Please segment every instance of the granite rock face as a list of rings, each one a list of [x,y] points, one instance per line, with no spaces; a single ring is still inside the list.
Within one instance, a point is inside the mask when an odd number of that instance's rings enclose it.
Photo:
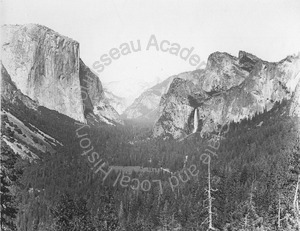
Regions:
[[[166,93],[171,83],[175,76],[171,76],[162,82],[150,88],[145,91],[126,109],[122,115],[124,118],[129,119],[137,119],[142,120],[153,121],[153,122],[158,119],[159,104],[160,102],[161,96]]]
[[[99,117],[99,120],[106,123],[116,123],[123,124],[123,122],[120,118],[120,116],[114,108],[110,104],[108,100],[105,96],[104,89],[97,75],[92,72],[89,67],[88,68],[80,58],[80,63],[79,76],[80,80],[81,92],[83,103],[84,111],[85,115],[91,113]]]
[[[27,96],[24,95],[15,85],[12,81],[11,78],[3,64],[1,62],[1,102],[8,101],[12,103],[13,104],[18,104],[18,101],[22,101],[26,107],[30,108],[31,109],[36,110],[38,106],[37,102],[34,101]]]
[[[216,52],[209,56],[206,69],[201,72],[194,71],[187,74],[191,77],[184,80],[174,79],[168,91],[162,98],[160,105],[160,116],[154,127],[154,136],[168,135],[177,138],[182,138],[190,134],[194,131],[200,132],[201,135],[213,131],[215,127],[232,121],[239,121],[244,118],[251,118],[256,114],[272,108],[276,102],[280,102],[284,99],[297,101],[296,87],[300,80],[300,56],[290,56],[280,62],[272,63],[264,61],[251,54],[241,51],[238,57],[234,57],[226,53]],[[193,121],[196,113],[199,118],[196,129]]]
[[[160,114],[159,110],[159,106],[162,96],[167,93],[169,89],[171,84],[175,78],[179,78],[184,80],[188,80],[192,81],[191,76],[187,71],[178,75],[170,76],[165,80],[148,89],[139,96],[133,103],[133,104],[128,107],[122,115],[124,117],[127,119],[136,119],[146,121],[154,122],[158,119]],[[202,69],[196,72],[201,73]]]
[[[125,97],[121,97],[116,95],[110,91],[106,88],[104,87],[105,98],[109,101],[110,105],[119,113],[117,114],[122,114],[122,112],[124,112],[127,107],[127,105]]]
[[[295,93],[294,94],[292,103],[290,111],[290,115],[292,116],[296,116],[300,118],[300,81],[299,81],[296,87]]]
[[[33,24],[26,25],[6,25],[2,26],[1,31],[3,39],[2,42],[2,62],[16,87],[25,95],[29,97],[40,105],[59,112],[77,120],[82,122],[86,122],[85,113],[91,111],[92,113],[99,104],[108,104],[105,100],[102,86],[98,77],[91,72],[79,58],[79,43],[67,37],[63,36],[44,26]],[[83,81],[84,78],[89,78],[90,82]],[[84,92],[88,94],[87,98],[83,98]],[[109,118],[112,120],[120,116],[116,113],[115,118]],[[102,114],[101,113],[97,110],[97,114]],[[108,110],[113,111],[113,107]],[[83,87],[87,87],[85,91]],[[115,113],[108,113],[111,115]]]
[[[3,40],[2,50],[3,54],[2,61],[13,81],[21,92],[37,102],[41,105],[54,110],[83,122],[84,118],[82,100],[80,92],[79,73],[79,43],[71,39],[61,35],[46,27],[33,24],[27,25],[8,25],[2,27]]]
[[[127,119],[131,119],[150,120],[155,119],[155,117],[157,117],[158,108],[161,96],[151,91],[147,91],[142,93],[133,103],[133,104],[128,107],[123,114],[123,116]]]

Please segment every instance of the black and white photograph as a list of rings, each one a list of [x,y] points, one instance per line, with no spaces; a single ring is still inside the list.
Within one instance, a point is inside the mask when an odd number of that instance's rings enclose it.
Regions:
[[[300,231],[300,0],[71,0],[0,0],[1,120],[1,153],[0,157],[1,197],[1,231]]]

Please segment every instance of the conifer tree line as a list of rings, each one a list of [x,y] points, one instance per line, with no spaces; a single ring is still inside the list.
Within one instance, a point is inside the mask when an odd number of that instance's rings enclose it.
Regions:
[[[30,111],[23,114],[19,111],[15,113],[24,120],[42,129],[53,137],[63,142],[64,146],[58,146],[55,153],[38,153],[39,159],[32,161],[20,158],[5,142],[1,142],[1,230],[45,230],[49,231],[60,230],[80,231],[117,230],[139,231],[148,230],[182,230],[186,231],[201,230],[238,230],[251,231],[274,230],[300,230],[300,137],[298,127],[299,119],[287,116],[289,105],[284,102],[275,106],[272,110],[241,121],[237,123],[231,123],[226,139],[222,139],[217,158],[212,158],[208,165],[204,165],[199,158],[205,150],[209,137],[204,139],[196,135],[180,142],[170,139],[147,139],[151,134],[151,127],[134,125],[129,123],[123,127],[112,128],[105,125],[97,128],[90,126],[89,135],[96,150],[101,153],[110,165],[154,167],[164,167],[173,172],[180,172],[194,163],[200,173],[185,183],[181,183],[173,190],[169,187],[168,179],[169,175],[162,173],[144,173],[134,172],[131,176],[141,179],[161,179],[164,190],[161,195],[158,185],[152,185],[150,191],[133,190],[129,187],[122,187],[118,184],[113,185],[118,173],[113,173],[103,182],[103,177],[92,172],[88,163],[81,155],[81,150],[76,138],[74,122],[65,117],[60,118],[61,124],[56,120],[58,113],[50,114],[43,108],[40,116],[33,122],[34,113]],[[14,132],[2,126],[2,133],[14,137]],[[263,121],[262,127],[256,126]]]

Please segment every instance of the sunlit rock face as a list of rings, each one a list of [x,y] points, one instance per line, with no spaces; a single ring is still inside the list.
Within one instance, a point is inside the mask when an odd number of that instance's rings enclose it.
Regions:
[[[105,98],[103,88],[99,79],[83,62],[79,57],[79,43],[71,39],[61,35],[44,26],[33,24],[25,25],[5,25],[1,28],[3,37],[2,44],[2,63],[15,86],[25,95],[29,97],[40,105],[59,112],[77,120],[82,122],[86,122],[85,117],[87,113],[94,113],[99,116],[100,121],[107,123],[122,123],[118,114]]]
[[[174,78],[167,93],[162,96],[160,103],[160,109],[159,114],[161,115],[156,123],[154,127],[154,136],[166,135],[168,134],[178,139],[183,133],[188,133],[189,131],[187,124],[190,116],[194,109],[193,103],[189,101],[189,96],[192,95],[192,91],[194,84],[190,81],[185,79],[179,78]],[[188,76],[193,77],[192,73]]]
[[[7,101],[13,104],[18,104],[19,101],[22,101],[28,108],[36,110],[38,106],[38,104],[34,101],[28,97],[21,93],[21,92],[15,85],[12,81],[6,69],[1,62],[1,103],[3,103]]]
[[[2,62],[16,86],[21,92],[37,102],[41,105],[59,112],[80,121],[84,121],[83,105],[80,91],[79,72],[79,43],[71,39],[61,35],[46,27],[34,24],[26,25],[7,25],[3,26],[1,31],[3,36],[2,45]]]
[[[292,116],[296,116],[300,118],[300,81],[299,81],[296,87],[295,93],[294,94],[292,103],[290,111],[290,115]],[[299,126],[300,128],[300,123]]]
[[[171,76],[166,79],[162,82],[157,84],[143,92],[133,103],[133,104],[128,107],[122,115],[125,119],[135,119],[147,121],[154,122],[158,119],[160,115],[159,110],[159,106],[162,96],[167,93],[172,82],[176,78],[184,80],[189,80],[192,82],[194,81],[193,77],[189,72],[185,72],[178,75]],[[200,70],[196,72],[199,76],[203,70]],[[198,84],[197,80],[194,84]]]
[[[295,98],[296,87],[300,80],[300,60],[299,56],[290,56],[280,62],[274,63],[270,63],[262,60],[251,54],[241,51],[238,57],[234,57],[226,53],[216,52],[209,56],[206,69],[202,73],[197,73],[197,71],[189,72],[190,78],[183,81],[174,80],[170,87],[169,91],[162,97],[160,104],[160,117],[154,127],[154,136],[169,135],[175,138],[179,138],[184,137],[195,131],[194,110],[197,109],[199,120],[197,131],[203,134],[213,131],[215,126],[233,121],[239,121],[244,118],[251,118],[256,114],[272,108],[276,102],[280,102],[284,99],[290,99]]]
[[[228,54],[224,53],[217,52],[210,55],[208,59],[207,65],[203,82],[201,82],[202,88],[204,91],[209,92],[222,91],[227,90],[242,83],[247,76],[248,72],[244,69],[240,67],[239,63],[239,59]]]

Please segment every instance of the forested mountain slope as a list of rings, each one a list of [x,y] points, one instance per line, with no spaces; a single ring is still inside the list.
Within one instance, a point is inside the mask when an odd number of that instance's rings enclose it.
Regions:
[[[289,57],[278,63],[268,63],[242,51],[237,59],[227,54],[215,53],[210,58],[209,68],[204,72],[200,70],[184,74],[186,78],[175,78],[160,103],[168,105],[160,111],[168,118],[178,118],[183,126],[178,131],[172,120],[164,120],[161,116],[157,124],[169,138],[153,135],[151,126],[130,121],[123,123],[105,99],[101,83],[92,72],[79,58],[76,42],[53,32],[49,29],[41,26],[32,25],[19,28],[9,27],[16,35],[11,37],[12,43],[5,43],[3,49],[9,54],[1,66],[1,222],[3,230],[62,231],[126,230],[130,231],[159,230],[281,230],[300,231],[300,213],[299,208],[300,164],[299,77],[299,57]],[[110,170],[112,166],[120,166],[161,169],[156,172],[134,171],[129,174]],[[179,141],[174,134],[180,134],[183,130],[190,134]],[[44,45],[49,46],[49,60],[44,59]],[[24,50],[14,48],[22,41],[29,46]],[[185,110],[169,111],[173,106]],[[190,113],[186,118],[176,112]],[[58,47],[57,56],[50,53]],[[28,35],[25,40],[19,40],[24,34]],[[58,93],[53,99],[47,96]],[[210,106],[202,103],[211,100]],[[67,55],[62,51],[74,51]],[[230,113],[231,119],[224,115]],[[26,56],[26,64],[22,59]],[[30,64],[30,69],[24,68]]]
[[[69,230],[106,230],[142,230],[168,229],[173,230],[192,230],[197,227],[204,231],[208,224],[204,221],[208,216],[206,191],[207,185],[207,165],[202,163],[201,155],[207,148],[209,141],[212,137],[201,138],[200,134],[196,133],[181,142],[174,140],[146,139],[151,133],[149,128],[142,128],[139,133],[133,126],[119,127],[104,126],[100,129],[91,128],[86,130],[96,151],[100,153],[107,165],[164,167],[186,180],[185,172],[194,163],[200,173],[193,178],[190,174],[187,182],[181,182],[172,188],[169,181],[170,175],[166,173],[133,173],[132,177],[142,180],[160,180],[162,184],[162,192],[158,184],[152,184],[150,191],[145,191],[140,188],[134,191],[131,186],[122,187],[116,173],[112,173],[103,181],[103,174],[92,172],[91,166],[79,144],[80,140],[76,135],[74,121],[66,117],[58,132],[48,126],[46,120],[38,120],[35,124],[28,116],[28,121],[35,126],[42,128],[38,123],[44,124],[43,131],[64,143],[54,154],[45,154],[39,159],[30,163],[19,158],[17,165],[18,178],[11,182],[12,188],[17,189],[15,204],[18,219],[14,222],[20,230]],[[298,126],[299,118],[289,116],[290,102],[284,101],[275,105],[273,109],[237,123],[230,124],[229,130],[222,139],[216,156],[212,158],[210,169],[212,187],[219,190],[212,193],[215,199],[212,204],[214,213],[213,226],[221,230],[225,227],[229,230],[257,230],[297,230],[297,213],[293,201],[299,202],[296,192],[296,186],[299,181],[300,147]],[[4,155],[9,157],[14,152],[4,144],[2,148]],[[63,118],[58,113],[54,113],[59,120],[53,120],[53,125]],[[129,143],[134,136],[136,140],[133,145]],[[49,110],[41,108],[41,115]]]

